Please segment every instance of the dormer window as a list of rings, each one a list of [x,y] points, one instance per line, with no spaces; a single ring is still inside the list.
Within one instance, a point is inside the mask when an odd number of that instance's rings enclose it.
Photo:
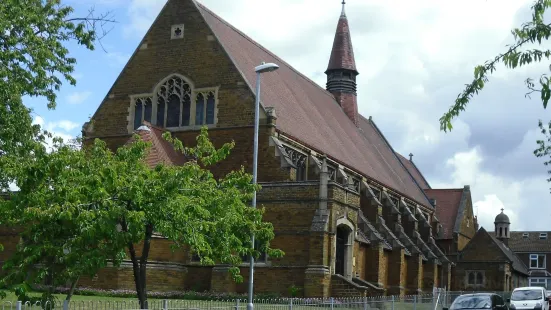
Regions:
[[[544,240],[547,239],[547,233],[540,233],[539,238],[540,240]]]
[[[523,239],[528,239],[529,237],[529,233],[523,233]]]

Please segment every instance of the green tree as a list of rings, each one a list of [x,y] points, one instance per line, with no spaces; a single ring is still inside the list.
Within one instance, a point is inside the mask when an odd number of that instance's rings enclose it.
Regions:
[[[47,107],[53,109],[56,105],[56,94],[65,79],[73,86],[77,81],[71,76],[77,59],[69,56],[69,51],[64,44],[72,41],[93,51],[96,42],[109,32],[103,26],[112,22],[109,13],[96,16],[92,8],[86,17],[72,17],[73,9],[62,4],[60,0],[1,0],[0,5],[0,159],[0,191],[6,191],[13,177],[12,173],[6,170],[6,157],[12,156],[16,158],[28,155],[33,143],[41,139],[39,126],[32,126],[31,110],[23,104],[22,98],[26,96],[35,97],[44,97],[47,101]]]
[[[531,7],[532,18],[519,27],[512,30],[514,42],[508,46],[506,51],[498,55],[493,59],[486,62],[482,65],[476,66],[474,70],[474,78],[457,97],[454,104],[440,119],[440,129],[446,132],[452,130],[452,120],[460,115],[466,108],[471,99],[480,92],[489,81],[489,76],[497,70],[496,66],[501,64],[510,69],[514,69],[534,63],[549,62],[551,55],[551,50],[544,46],[551,36],[551,23],[545,23],[544,16],[551,4],[551,0],[536,0]],[[528,78],[524,81],[528,89],[527,96],[538,93],[544,108],[546,108],[551,97],[551,80],[547,73],[542,73],[537,82],[533,78]],[[546,126],[540,119],[538,126],[547,139],[537,141],[538,147],[533,151],[536,157],[551,157],[551,138],[549,131],[551,127],[551,122]],[[547,165],[551,164],[551,159],[544,164]],[[529,45],[539,46],[540,48],[529,47]],[[551,183],[551,177],[547,180]],[[550,175],[551,170],[547,170]]]
[[[284,253],[270,248],[269,242],[274,236],[272,224],[262,221],[263,209],[252,209],[248,204],[256,187],[251,183],[252,177],[242,169],[217,180],[207,168],[226,158],[235,144],[228,143],[217,149],[211,144],[205,127],[198,137],[196,147],[185,147],[166,132],[164,136],[188,162],[180,166],[161,164],[150,167],[145,160],[151,145],[136,135],[133,142],[112,152],[98,139],[85,148],[75,148],[56,141],[52,152],[46,152],[43,148],[35,151],[37,157],[27,159],[19,173],[17,185],[21,190],[0,211],[0,218],[9,219],[9,224],[22,229],[23,242],[19,246],[16,254],[5,264],[8,272],[7,282],[19,283],[31,272],[33,284],[48,279],[54,285],[64,284],[68,280],[75,281],[82,275],[93,275],[111,259],[116,264],[120,263],[128,251],[132,264],[137,294],[142,309],[147,308],[146,270],[153,235],[157,233],[173,241],[175,248],[187,248],[200,257],[202,264],[224,263],[232,266],[231,271],[236,281],[242,281],[238,266],[244,255],[259,256],[262,251],[273,257],[280,257]],[[252,232],[261,242],[261,248],[253,248],[250,243],[250,236]],[[142,244],[139,252],[136,244]]]

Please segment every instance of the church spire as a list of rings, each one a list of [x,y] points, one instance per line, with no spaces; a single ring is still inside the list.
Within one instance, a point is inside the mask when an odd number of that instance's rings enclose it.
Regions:
[[[359,74],[356,67],[352,43],[348,21],[345,11],[345,0],[343,0],[341,14],[337,26],[328,66],[325,72],[327,79],[326,89],[334,95],[336,99],[350,119],[357,125],[359,118],[357,106],[356,89],[356,76]]]
[[[343,0],[342,3],[342,11],[338,22],[329,63],[327,70],[344,69],[351,70],[358,74],[356,67],[353,49],[349,27],[348,20],[345,11],[345,1]]]

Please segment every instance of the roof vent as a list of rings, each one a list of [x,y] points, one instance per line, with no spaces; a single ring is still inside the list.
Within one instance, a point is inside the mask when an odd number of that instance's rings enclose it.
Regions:
[[[523,233],[523,237],[524,239],[528,239],[529,235],[529,233]]]
[[[547,239],[547,233],[540,233],[539,238],[539,239],[543,240]]]

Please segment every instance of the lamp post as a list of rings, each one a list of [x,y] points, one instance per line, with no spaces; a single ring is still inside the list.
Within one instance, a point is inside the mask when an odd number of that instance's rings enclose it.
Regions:
[[[275,71],[280,67],[276,64],[272,63],[263,63],[262,64],[254,68],[257,75],[256,79],[255,108],[254,133],[253,162],[253,184],[257,185],[258,147],[259,119],[260,91],[260,78],[262,73]],[[250,255],[248,298],[247,310],[253,310],[253,291],[254,259],[253,255]],[[254,191],[252,202],[252,207],[256,209],[256,190]],[[250,236],[253,249],[255,245],[255,238],[254,233]]]

